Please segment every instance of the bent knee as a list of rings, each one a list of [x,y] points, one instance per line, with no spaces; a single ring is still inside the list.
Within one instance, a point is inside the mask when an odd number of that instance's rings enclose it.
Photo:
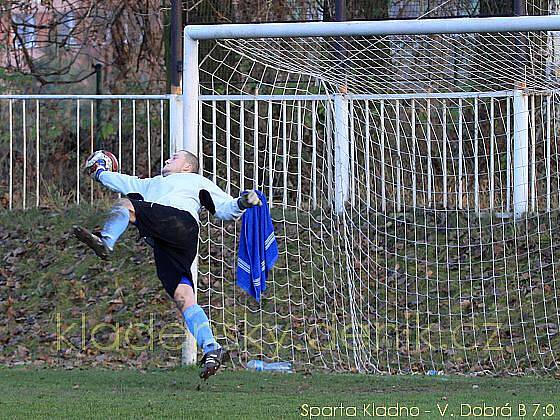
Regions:
[[[174,300],[178,308],[182,311],[191,306],[196,304],[196,300],[194,296],[194,293],[191,287],[185,284],[179,284],[176,289],[174,293]]]
[[[134,213],[134,207],[129,199],[125,198],[122,198],[117,201],[117,205],[120,206],[127,208],[130,211]]]
[[[117,202],[115,207],[123,207],[129,211],[129,221],[130,223],[134,223],[136,222],[135,211],[134,207],[129,199],[125,198],[120,198]]]

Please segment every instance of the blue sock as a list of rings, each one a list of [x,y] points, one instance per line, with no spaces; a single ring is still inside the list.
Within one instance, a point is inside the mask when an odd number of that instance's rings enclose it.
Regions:
[[[101,232],[102,239],[110,250],[112,251],[118,239],[126,230],[129,222],[129,210],[122,206],[116,206],[111,209],[110,214]]]
[[[183,315],[186,324],[189,330],[195,338],[197,343],[202,349],[205,354],[210,351],[219,349],[221,346],[216,342],[209,324],[209,321],[203,309],[197,304],[188,307],[183,313]]]

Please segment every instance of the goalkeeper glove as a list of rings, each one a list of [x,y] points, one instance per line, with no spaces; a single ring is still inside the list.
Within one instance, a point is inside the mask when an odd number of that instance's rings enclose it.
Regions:
[[[85,167],[85,173],[95,180],[99,182],[99,177],[102,172],[110,170],[105,154],[101,151],[96,151],[86,160]]]
[[[238,201],[238,205],[241,210],[244,210],[252,207],[258,205],[262,205],[262,203],[260,199],[255,190],[245,191],[239,198]]]

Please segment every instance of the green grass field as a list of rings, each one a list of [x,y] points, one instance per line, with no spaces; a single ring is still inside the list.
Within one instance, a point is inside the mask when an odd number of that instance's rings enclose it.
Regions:
[[[383,376],[348,374],[273,374],[242,371],[224,371],[204,384],[199,380],[195,369],[150,369],[146,371],[134,370],[74,369],[70,370],[0,367],[0,418],[114,418],[118,417],[131,418],[151,417],[160,418],[247,418],[256,419],[328,417],[381,417],[384,409],[387,417],[397,409],[403,418],[408,411],[409,417],[424,418],[453,418],[475,414],[484,407],[511,407],[511,418],[517,418],[525,412],[525,418],[560,418],[560,381],[536,377],[506,378],[443,376]],[[494,415],[483,417],[506,418],[507,411],[492,410]]]

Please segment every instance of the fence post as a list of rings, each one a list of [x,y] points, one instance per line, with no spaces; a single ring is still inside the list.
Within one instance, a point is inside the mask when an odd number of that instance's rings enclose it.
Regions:
[[[103,149],[104,145],[102,143],[101,135],[100,131],[101,115],[102,101],[96,99],[95,104],[95,150]],[[94,65],[96,77],[96,95],[102,95],[102,86],[103,82],[102,75],[102,64],[98,63]]]
[[[334,95],[334,122],[335,142],[334,149],[335,159],[334,164],[335,174],[334,178],[335,190],[335,210],[337,214],[341,214],[344,210],[344,205],[349,196],[349,173],[350,169],[349,140],[349,102],[345,96],[345,92],[343,91]]]
[[[528,122],[529,120],[528,95],[521,90],[525,87],[519,84],[514,92],[513,104],[514,108],[513,159],[513,206],[515,218],[518,218],[528,211],[529,195],[529,164],[528,160],[529,152],[529,131]]]

